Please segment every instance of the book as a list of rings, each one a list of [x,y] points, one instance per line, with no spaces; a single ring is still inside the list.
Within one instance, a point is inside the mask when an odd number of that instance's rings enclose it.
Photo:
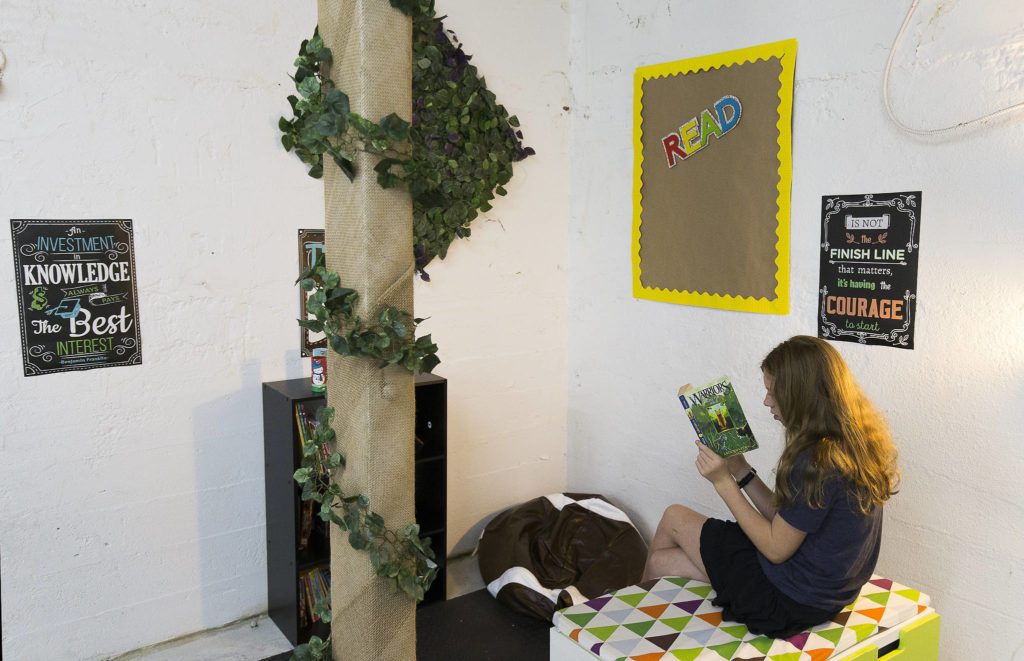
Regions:
[[[312,574],[314,607],[322,600],[328,596],[328,591],[325,579],[325,573],[329,573],[329,569],[321,568],[316,568]]]
[[[306,445],[314,439],[319,423],[315,414],[301,404],[296,404],[296,417],[299,433],[300,454],[304,454]],[[324,478],[329,477],[329,470],[327,466],[331,453],[329,447],[325,444],[320,447],[318,459],[314,465],[314,473],[317,477]]]
[[[307,611],[306,601],[304,593],[304,589],[302,577],[300,576],[298,580],[298,594],[297,598],[299,609],[299,627],[306,627],[309,623],[309,614]]]
[[[310,537],[313,528],[314,520],[313,505],[314,501],[311,499],[303,502],[300,508],[300,529],[297,546],[298,550],[303,550],[309,545]]]
[[[756,449],[758,445],[748,423],[733,386],[727,377],[722,377],[697,388],[688,383],[679,389],[678,396],[700,441],[719,455],[725,458]]]
[[[301,579],[307,606],[307,610],[310,615],[312,622],[316,622],[320,620],[313,611],[313,606],[315,605],[315,601],[313,597],[311,575],[311,570],[302,575]]]
[[[303,408],[300,404],[295,406],[296,426],[297,424],[299,451],[301,455],[304,448],[305,440],[305,436],[304,413]]]

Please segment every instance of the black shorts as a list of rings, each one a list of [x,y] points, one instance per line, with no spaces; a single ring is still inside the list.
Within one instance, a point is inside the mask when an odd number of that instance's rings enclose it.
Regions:
[[[716,595],[712,603],[723,609],[723,618],[745,624],[751,632],[776,638],[787,638],[834,617],[838,611],[828,611],[800,604],[783,593],[768,580],[761,568],[755,547],[736,522],[709,518],[703,525],[700,538],[701,557]]]

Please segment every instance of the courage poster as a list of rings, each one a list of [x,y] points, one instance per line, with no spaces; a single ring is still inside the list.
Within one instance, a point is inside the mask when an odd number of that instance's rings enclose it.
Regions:
[[[818,336],[823,338],[908,349],[913,349],[916,318],[917,278],[919,247],[921,191],[896,193],[822,196],[821,258],[819,282],[819,313]]]
[[[132,220],[11,220],[12,239],[25,376],[117,366],[141,364],[141,343],[138,318],[132,226]]]

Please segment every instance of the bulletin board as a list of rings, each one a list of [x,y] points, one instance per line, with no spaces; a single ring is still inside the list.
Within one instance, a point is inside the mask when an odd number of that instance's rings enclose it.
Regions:
[[[636,69],[634,80],[634,202],[632,244],[633,295],[637,298],[758,313],[789,314],[789,230],[791,174],[791,118],[796,39]]]

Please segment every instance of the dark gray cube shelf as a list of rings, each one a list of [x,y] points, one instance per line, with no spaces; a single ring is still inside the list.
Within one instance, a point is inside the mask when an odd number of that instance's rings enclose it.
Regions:
[[[264,454],[265,458],[268,614],[293,646],[308,641],[313,634],[325,638],[330,626],[320,623],[300,627],[299,610],[299,576],[306,569],[330,564],[329,538],[325,527],[314,531],[306,548],[299,550],[301,491],[292,476],[300,465],[299,437],[295,413],[296,405],[303,404],[312,411],[326,404],[324,394],[312,392],[310,379],[302,378],[263,383]],[[446,466],[446,392],[447,380],[429,373],[415,376],[415,517],[421,528],[421,537],[429,537],[439,565],[438,575],[421,605],[444,600],[446,596]]]

